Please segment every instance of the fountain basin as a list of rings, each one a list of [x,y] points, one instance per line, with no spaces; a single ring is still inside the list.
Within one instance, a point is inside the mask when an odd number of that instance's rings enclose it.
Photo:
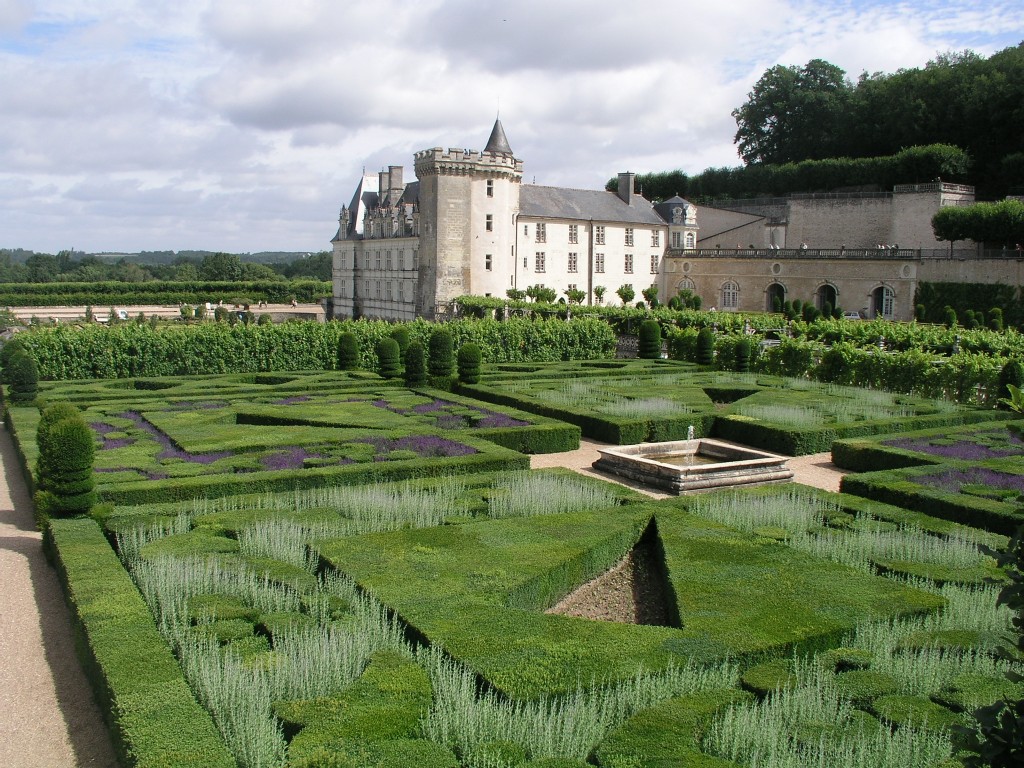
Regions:
[[[593,468],[676,494],[709,489],[742,485],[787,482],[793,477],[793,472],[786,465],[788,457],[707,438],[699,439],[599,448],[600,458],[592,464]]]

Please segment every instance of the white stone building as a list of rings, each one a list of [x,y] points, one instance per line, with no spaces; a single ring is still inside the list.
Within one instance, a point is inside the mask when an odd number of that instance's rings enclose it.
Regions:
[[[415,182],[405,182],[400,165],[362,179],[349,205],[342,208],[338,232],[333,241],[334,316],[403,319],[436,317],[454,298],[466,294],[505,297],[509,289],[525,290],[534,284],[552,288],[563,298],[567,289],[583,290],[588,304],[595,301],[595,287],[604,286],[604,301],[618,302],[615,292],[624,284],[633,285],[636,295],[652,285],[662,286],[663,261],[671,243],[694,248],[697,228],[693,207],[678,197],[661,205],[668,215],[664,219],[652,204],[634,192],[634,174],[619,174],[619,193],[522,184],[522,161],[514,157],[500,122],[496,121],[484,151],[433,148],[414,155]]]
[[[498,120],[483,151],[434,148],[414,153],[415,181],[406,181],[401,165],[362,178],[349,204],[342,208],[333,247],[333,316],[402,320],[441,317],[460,295],[505,297],[508,290],[544,285],[564,299],[566,289],[583,290],[585,303],[596,303],[602,286],[604,303],[619,304],[617,289],[629,283],[639,300],[642,290],[656,284],[662,302],[686,289],[701,297],[704,307],[728,311],[770,311],[783,301],[792,299],[901,320],[911,320],[917,283],[925,281],[1001,282],[1019,285],[1022,265],[1000,257],[984,258],[971,243],[957,251],[937,250],[929,220],[941,206],[972,203],[974,189],[942,182],[898,187],[891,193],[803,195],[698,207],[677,196],[653,205],[634,191],[634,174],[619,173],[618,193],[523,184],[523,162],[515,157]]]

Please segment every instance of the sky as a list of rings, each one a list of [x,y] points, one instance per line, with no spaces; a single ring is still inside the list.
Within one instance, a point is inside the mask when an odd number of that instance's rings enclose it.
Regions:
[[[862,73],[921,67],[940,53],[969,49],[986,56],[1024,41],[1024,14],[1019,0],[823,0],[733,0],[715,3],[602,0],[79,0],[0,0],[0,246],[55,253],[66,248],[95,253],[190,249],[235,252],[328,250],[339,216],[362,174],[401,164],[411,181],[413,152],[435,146],[482,149],[497,115],[524,170],[524,183],[597,189],[620,171],[649,172],[739,165],[732,114],[767,68],[823,58],[843,68],[853,81]]]

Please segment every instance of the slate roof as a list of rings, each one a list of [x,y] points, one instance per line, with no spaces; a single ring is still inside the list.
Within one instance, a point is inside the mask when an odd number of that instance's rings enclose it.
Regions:
[[[510,146],[499,119],[496,120],[484,151],[503,154],[513,154],[512,150]]]
[[[628,205],[614,193],[601,190],[587,190],[531,185],[522,185],[520,192],[520,215],[529,217],[586,220],[653,225],[664,225],[664,221],[654,210],[649,202],[638,195],[634,195],[634,205]]]

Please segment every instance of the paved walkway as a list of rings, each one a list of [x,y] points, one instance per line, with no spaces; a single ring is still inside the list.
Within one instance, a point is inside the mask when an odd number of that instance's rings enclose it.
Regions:
[[[669,494],[653,491],[641,485],[593,469],[591,464],[599,458],[598,448],[610,445],[583,438],[579,450],[553,454],[535,455],[531,457],[531,468],[564,467],[585,475],[613,482],[632,488],[655,498],[667,498]],[[832,464],[830,452],[790,458],[786,465],[794,471],[794,482],[830,491],[838,491],[842,476],[848,473]]]
[[[35,526],[29,496],[19,468],[11,439],[5,428],[0,424],[0,606],[0,764],[6,768],[72,768],[76,766],[114,768],[118,765],[105,727],[75,653],[70,618],[56,574],[43,555],[40,534]]]

